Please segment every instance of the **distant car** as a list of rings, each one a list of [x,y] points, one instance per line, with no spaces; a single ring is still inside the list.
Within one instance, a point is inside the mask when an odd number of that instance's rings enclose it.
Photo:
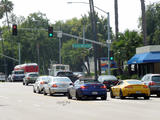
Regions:
[[[119,81],[115,76],[111,75],[102,75],[98,77],[98,81],[101,83],[105,84],[107,88],[108,89],[112,88],[111,87],[116,85]]]
[[[159,98],[160,96],[160,74],[147,74],[143,76],[141,80],[144,84],[148,86],[150,89],[151,94],[156,94]]]
[[[13,72],[12,70],[11,79],[12,82],[17,81],[23,81],[23,79],[25,76],[25,75],[23,70],[14,70]]]
[[[110,94],[111,98],[120,97],[120,99],[124,99],[126,97],[133,97],[135,98],[140,97],[144,97],[144,99],[149,99],[150,97],[150,91],[147,85],[144,85],[141,81],[137,80],[122,80],[124,81],[120,81],[116,86],[111,87],[111,89]]]
[[[30,72],[32,73],[27,73],[23,79],[23,85],[26,85],[35,83],[35,82],[39,75],[36,73],[34,73]]]
[[[72,82],[74,82],[79,78],[77,76],[72,73],[74,72],[68,71],[61,71],[57,72],[57,75],[55,76],[65,77],[69,77]]]
[[[36,81],[34,85],[33,86],[33,92],[35,93],[39,93],[39,94],[43,92],[44,86],[48,84],[49,80],[50,82],[52,78],[52,76],[39,76]]]
[[[44,85],[43,94],[45,95],[50,94],[48,95],[58,94],[62,94],[66,95],[67,93],[67,88],[72,84],[73,84],[71,80],[67,77],[52,77],[51,79],[45,87]]]
[[[102,100],[106,100],[107,98],[106,86],[103,84],[99,83],[99,82],[94,80],[94,79],[87,78],[83,78],[81,79],[77,79],[79,80],[75,81],[74,85],[71,85],[68,89],[68,99],[73,99],[71,98],[75,97],[79,100],[83,98],[87,98],[89,97],[95,99],[98,97],[101,97]]]
[[[83,72],[73,72],[73,74],[79,78],[80,77],[85,77],[85,73]]]

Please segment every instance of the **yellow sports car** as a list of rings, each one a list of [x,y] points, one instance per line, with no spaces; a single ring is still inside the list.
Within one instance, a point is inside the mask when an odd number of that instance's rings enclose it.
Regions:
[[[125,80],[121,81],[115,86],[111,87],[111,89],[110,94],[111,98],[120,97],[120,99],[124,99],[126,97],[133,97],[135,98],[140,97],[144,97],[144,99],[149,99],[150,97],[150,91],[148,87],[149,86],[144,85],[141,81],[137,80],[129,79],[131,80]]]

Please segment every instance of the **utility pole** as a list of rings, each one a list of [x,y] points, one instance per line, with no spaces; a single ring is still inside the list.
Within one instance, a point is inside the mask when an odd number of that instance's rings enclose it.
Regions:
[[[91,18],[92,26],[93,36],[93,40],[97,41],[97,36],[96,25],[95,16],[94,5],[93,0],[89,0],[90,10]],[[94,52],[94,60],[95,74],[95,79],[96,81],[98,77],[97,74],[97,45],[95,44],[93,44]]]
[[[7,79],[7,75],[8,73],[7,69],[6,58],[4,56],[4,67],[5,77],[5,81]],[[4,46],[4,42],[2,36],[2,32],[0,30],[0,35],[2,47],[2,54],[6,53],[5,52]]]

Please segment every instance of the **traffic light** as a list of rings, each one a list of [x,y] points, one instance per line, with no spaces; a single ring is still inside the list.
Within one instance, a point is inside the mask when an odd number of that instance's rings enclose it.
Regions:
[[[18,25],[14,24],[12,26],[12,35],[16,36],[17,34],[17,26]]]
[[[114,56],[113,51],[110,51],[110,61],[114,61]]]
[[[48,27],[48,37],[53,37],[53,27]]]

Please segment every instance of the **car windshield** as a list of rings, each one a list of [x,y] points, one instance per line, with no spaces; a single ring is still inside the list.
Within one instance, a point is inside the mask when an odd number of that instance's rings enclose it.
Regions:
[[[59,76],[72,76],[74,74],[71,72],[60,72],[56,75]]]
[[[79,81],[86,83],[99,83],[99,82],[93,79],[82,79]]]
[[[138,81],[127,81],[127,83],[132,84],[142,84],[142,82],[137,80]]]
[[[14,74],[24,74],[24,72],[22,71],[15,71]]]
[[[52,81],[57,82],[70,82],[72,81],[68,78],[62,78],[64,77],[60,78],[56,78],[52,79]]]
[[[160,76],[153,76],[152,79],[152,81],[156,82],[160,82]]]
[[[38,74],[29,74],[30,77],[38,77]]]

